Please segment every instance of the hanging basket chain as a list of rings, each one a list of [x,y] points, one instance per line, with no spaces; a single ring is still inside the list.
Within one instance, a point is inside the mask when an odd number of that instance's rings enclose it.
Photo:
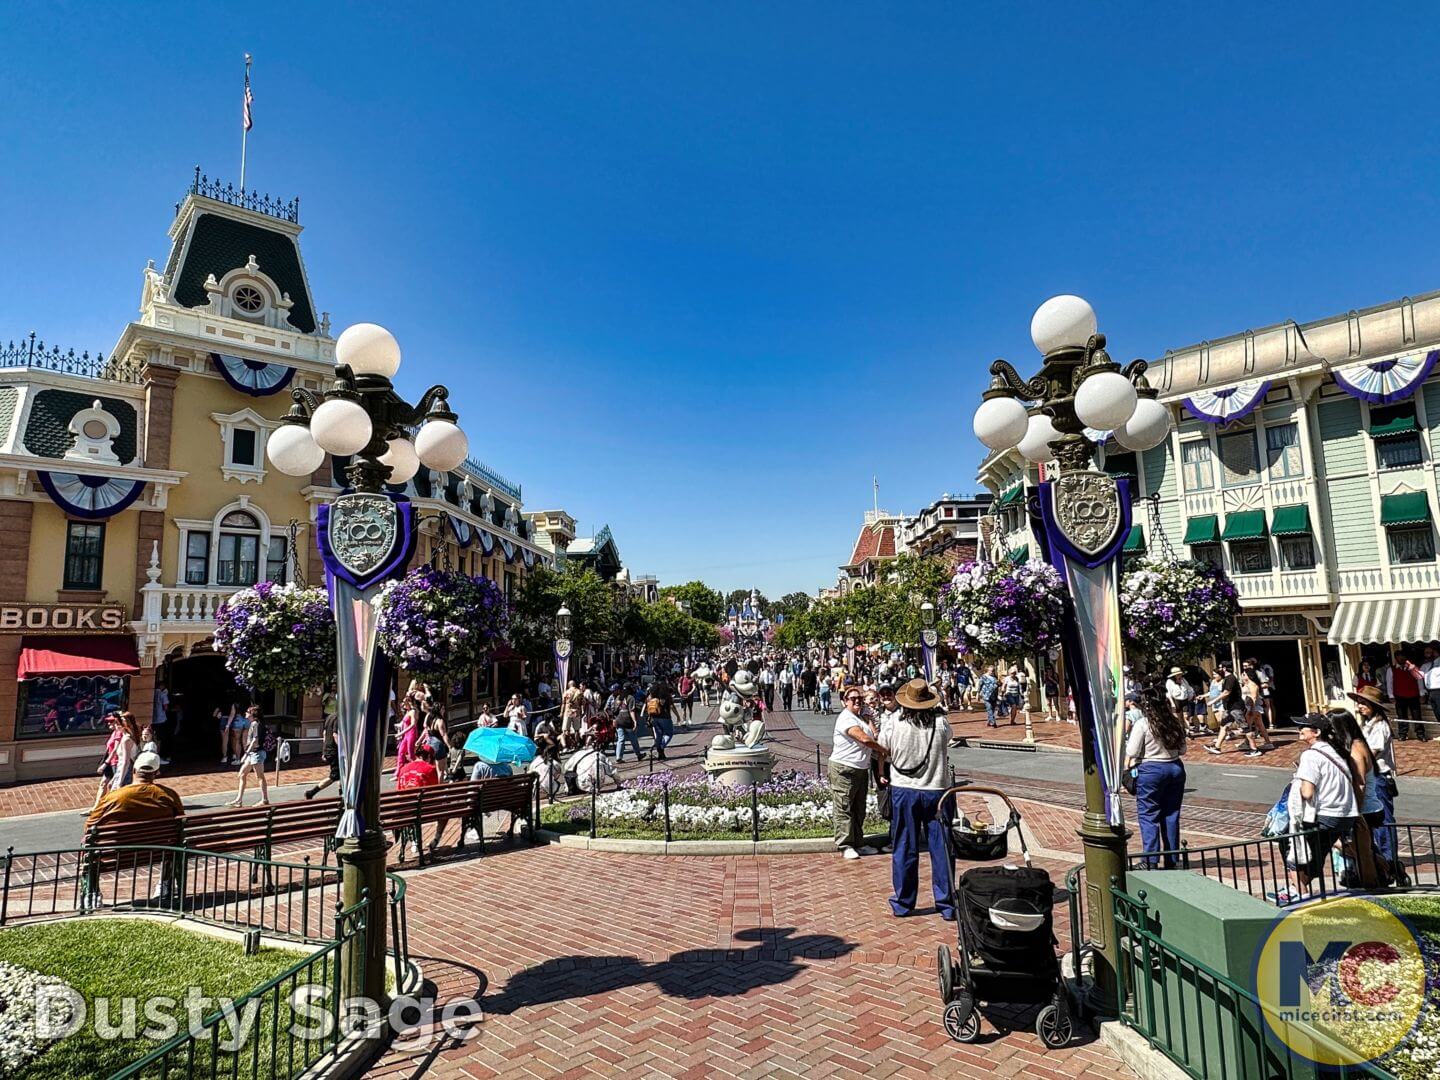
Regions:
[[[1159,509],[1160,497],[1158,492],[1145,497],[1149,505],[1149,510],[1152,535],[1157,539],[1165,561],[1171,562],[1179,561],[1164,529]]]
[[[286,529],[288,534],[286,557],[290,565],[290,578],[299,588],[305,588],[307,583],[299,556],[298,538],[300,527],[300,523],[297,519],[291,518]]]

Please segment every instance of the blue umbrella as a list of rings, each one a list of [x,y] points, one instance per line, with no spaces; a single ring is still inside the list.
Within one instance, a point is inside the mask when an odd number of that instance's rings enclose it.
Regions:
[[[524,764],[533,760],[538,751],[536,744],[528,738],[504,728],[476,728],[468,736],[464,745],[465,750],[492,764],[513,763]]]

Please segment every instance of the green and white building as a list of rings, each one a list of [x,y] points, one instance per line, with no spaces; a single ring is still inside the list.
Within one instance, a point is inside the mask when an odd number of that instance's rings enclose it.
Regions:
[[[1277,675],[1277,714],[1292,715],[1341,695],[1363,656],[1381,664],[1395,648],[1440,639],[1440,574],[1435,535],[1440,427],[1440,292],[1301,324],[1288,322],[1167,352],[1151,362],[1150,381],[1173,411],[1174,429],[1165,445],[1137,455],[1108,442],[1103,467],[1132,477],[1136,501],[1128,552],[1158,554],[1166,542],[1176,555],[1211,561],[1228,572],[1242,596],[1234,659],[1254,656],[1272,665]],[[1025,511],[1025,490],[1044,478],[1046,466],[1033,466],[1013,451],[987,457],[979,478],[996,496],[983,536],[990,558],[1020,560],[1037,549]]]

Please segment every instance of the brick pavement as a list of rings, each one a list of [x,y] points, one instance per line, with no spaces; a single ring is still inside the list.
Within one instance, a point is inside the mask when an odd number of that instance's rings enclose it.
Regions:
[[[1129,1077],[1127,1069],[1095,1042],[1046,1052],[1029,1027],[1001,1036],[988,1021],[980,1044],[962,1047],[942,1031],[934,968],[936,946],[954,942],[954,929],[931,913],[898,920],[888,915],[889,859],[881,857],[845,862],[834,856],[658,857],[591,852],[555,846],[523,850],[407,876],[411,948],[437,990],[437,1003],[479,997],[487,1014],[474,1041],[391,1051],[369,1073],[379,1077],[784,1076],[946,1076]],[[1057,909],[1057,935],[1068,939],[1064,905]],[[1064,863],[1044,864],[1060,883]]]

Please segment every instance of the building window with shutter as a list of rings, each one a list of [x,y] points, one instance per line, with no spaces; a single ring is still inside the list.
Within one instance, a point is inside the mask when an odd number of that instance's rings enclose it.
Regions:
[[[1267,465],[1271,479],[1285,479],[1297,477],[1302,474],[1302,466],[1297,424],[1292,423],[1269,427],[1266,431],[1267,453]]]
[[[80,522],[72,521],[67,523],[67,533],[63,582],[63,589],[88,590],[99,590],[101,586],[105,527],[104,523]]]
[[[1203,491],[1212,489],[1214,485],[1213,460],[1210,444],[1207,440],[1201,439],[1182,443],[1181,450],[1185,489],[1189,491]]]
[[[1249,430],[1221,436],[1217,440],[1221,465],[1223,487],[1234,487],[1258,483],[1258,467],[1255,432]]]

